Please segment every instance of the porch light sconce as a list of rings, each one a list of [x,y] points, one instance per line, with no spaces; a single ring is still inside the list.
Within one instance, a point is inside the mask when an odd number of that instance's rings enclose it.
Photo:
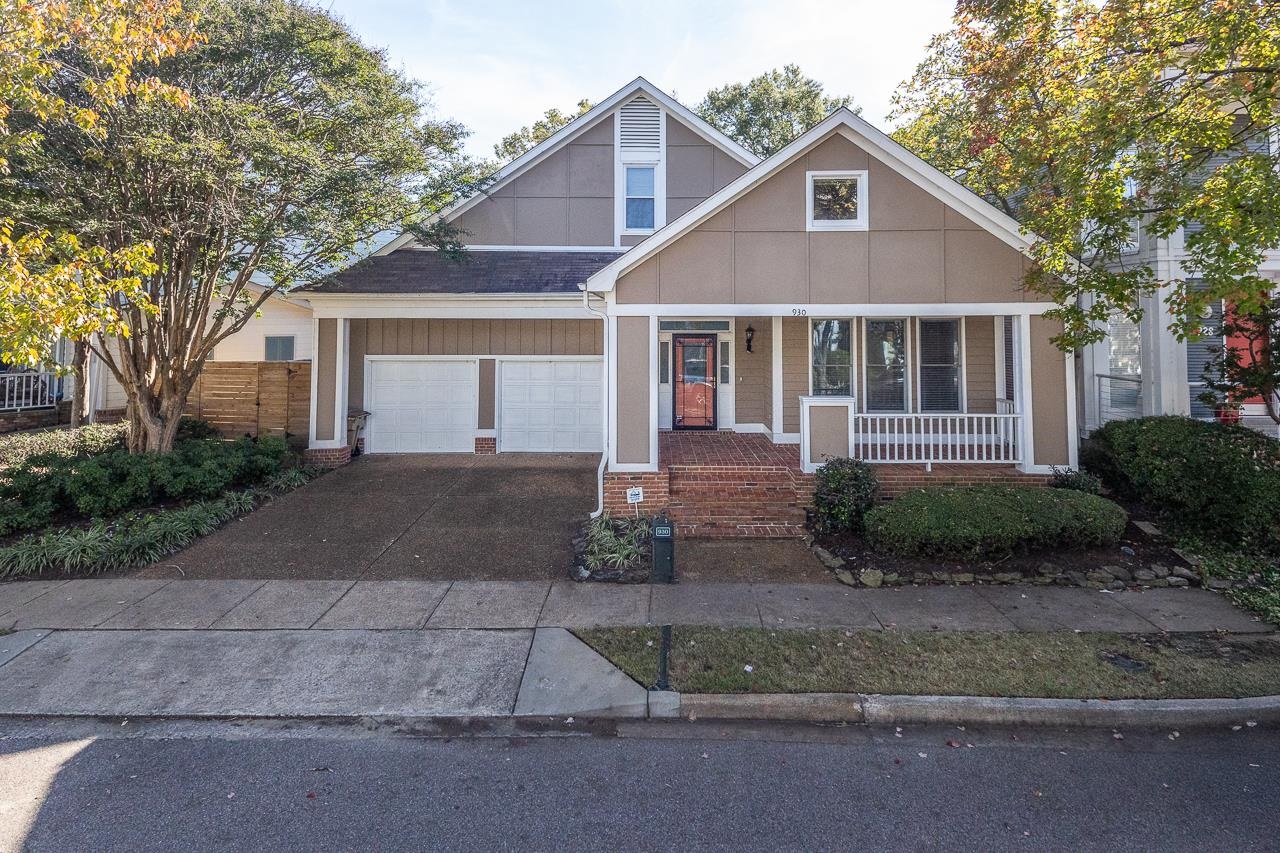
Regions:
[[[749,353],[753,352],[753,342],[755,331],[752,326],[749,325],[745,330],[745,343],[746,351]]]

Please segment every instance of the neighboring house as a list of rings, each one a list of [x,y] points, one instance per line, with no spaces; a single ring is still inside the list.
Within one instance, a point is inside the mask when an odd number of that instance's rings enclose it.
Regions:
[[[811,473],[828,457],[852,455],[880,464],[888,490],[927,480],[1016,481],[1076,462],[1075,362],[1048,342],[1059,326],[1041,316],[1052,304],[1032,300],[1021,286],[1027,241],[1014,221],[916,157],[849,110],[838,110],[763,163],[643,79],[637,79],[498,172],[491,186],[445,212],[444,218],[464,231],[470,250],[461,262],[420,247],[407,235],[325,282],[305,288],[317,322],[309,455],[333,465],[350,458],[344,417],[353,408],[371,412],[363,442],[368,452],[602,452],[602,501],[606,509],[669,510],[684,527],[706,533],[797,533]]]
[[[1197,398],[1205,390],[1203,372],[1214,350],[1233,343],[1223,339],[1223,321],[1227,306],[1217,303],[1204,318],[1199,341],[1181,341],[1169,330],[1171,319],[1166,302],[1172,288],[1164,287],[1139,301],[1145,315],[1139,324],[1116,315],[1107,325],[1107,338],[1079,353],[1080,430],[1085,434],[1111,420],[1169,414],[1211,419],[1215,413]],[[1187,277],[1186,230],[1181,228],[1167,238],[1155,239],[1135,221],[1133,237],[1120,263],[1151,266],[1160,280],[1169,281]],[[1280,435],[1275,423],[1266,414],[1261,400],[1243,401],[1244,423],[1274,435]],[[1280,252],[1271,253],[1260,272],[1280,289]],[[1280,145],[1279,139],[1258,138],[1257,146]]]
[[[312,358],[314,342],[314,326],[309,302],[295,294],[272,294],[257,313],[247,321],[246,326],[217,344],[210,362],[273,362],[308,361]],[[90,410],[103,416],[117,416],[122,413],[127,403],[126,393],[101,359],[93,358],[90,365]],[[250,285],[250,289],[261,294],[260,285]]]

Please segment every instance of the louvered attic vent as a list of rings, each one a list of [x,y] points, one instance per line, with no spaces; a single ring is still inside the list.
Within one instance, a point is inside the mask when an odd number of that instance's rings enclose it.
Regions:
[[[661,143],[661,111],[658,105],[642,96],[638,96],[622,106],[620,113],[620,145],[624,152],[632,151],[659,152]]]

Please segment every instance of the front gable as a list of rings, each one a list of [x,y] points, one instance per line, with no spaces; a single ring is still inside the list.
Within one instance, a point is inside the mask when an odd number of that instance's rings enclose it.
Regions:
[[[819,126],[629,254],[593,276],[588,286],[594,290],[613,290],[617,303],[718,304],[916,304],[1025,302],[1022,280],[1028,263],[1024,252],[1029,243],[1012,220],[943,176],[914,171],[908,158],[929,167],[884,137],[897,151],[861,143],[855,128],[838,113]],[[824,173],[859,173],[866,181],[865,220],[857,230],[823,230],[809,220],[810,175]]]

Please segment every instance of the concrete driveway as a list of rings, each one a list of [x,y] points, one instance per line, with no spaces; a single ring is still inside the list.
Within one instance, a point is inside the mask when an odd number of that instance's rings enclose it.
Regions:
[[[544,579],[564,577],[571,561],[571,533],[594,505],[597,456],[584,454],[505,454],[490,456],[426,454],[365,456],[243,517],[177,554],[137,572],[135,576],[161,578],[348,579]]]

